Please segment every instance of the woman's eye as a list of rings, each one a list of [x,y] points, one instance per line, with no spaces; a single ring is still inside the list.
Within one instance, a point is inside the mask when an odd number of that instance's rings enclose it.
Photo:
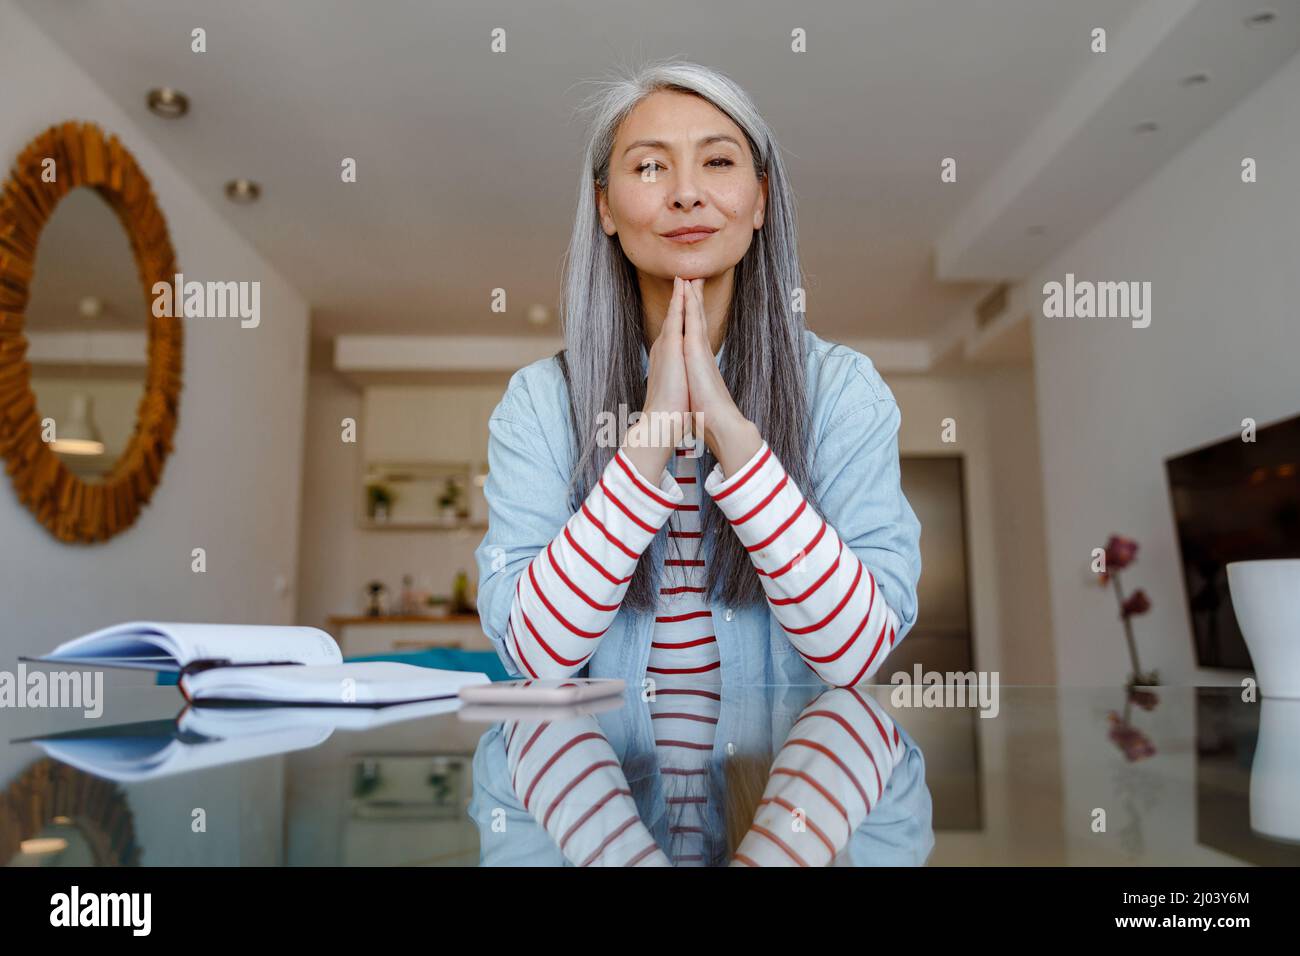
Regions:
[[[637,172],[644,174],[648,170],[655,172],[663,171],[664,167],[655,160],[646,160],[636,168]],[[723,157],[718,157],[707,162],[706,166],[713,168],[724,168],[736,165],[731,159]]]

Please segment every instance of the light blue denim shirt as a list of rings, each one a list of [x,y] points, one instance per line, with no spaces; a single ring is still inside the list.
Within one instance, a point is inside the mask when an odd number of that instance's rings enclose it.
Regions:
[[[819,512],[874,575],[881,592],[900,620],[896,644],[908,633],[917,615],[916,585],[920,575],[919,522],[901,490],[897,435],[901,416],[893,394],[865,355],[805,331],[806,383],[812,433],[810,446],[813,492]],[[530,364],[514,374],[489,423],[489,472],[485,488],[489,509],[489,528],[475,555],[479,572],[478,607],[484,629],[511,675],[522,676],[505,646],[506,630],[517,581],[532,559],[552,541],[571,516],[568,487],[574,452],[567,388],[555,357]],[[721,663],[720,681],[738,686],[821,682],[789,642],[766,602],[750,607],[729,607],[714,600],[710,604]],[[635,687],[643,682],[648,661],[655,614],[621,608],[585,669],[586,677],[621,677]],[[705,562],[710,558],[712,540],[702,541]]]

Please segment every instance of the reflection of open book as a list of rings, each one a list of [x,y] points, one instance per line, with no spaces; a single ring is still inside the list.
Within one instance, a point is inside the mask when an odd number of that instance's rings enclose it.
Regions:
[[[96,776],[123,782],[146,780],[282,754],[321,745],[335,730],[360,731],[454,711],[459,701],[453,698],[397,705],[378,709],[239,706],[233,707],[188,707],[174,720],[149,721],[26,739],[40,747],[49,757]]]
[[[315,665],[339,664],[343,660],[338,645],[328,633],[313,627],[192,623],[130,622],[109,627],[63,643],[45,657],[23,659],[48,662],[167,671],[177,671],[196,660],[219,660],[235,664],[276,662]]]

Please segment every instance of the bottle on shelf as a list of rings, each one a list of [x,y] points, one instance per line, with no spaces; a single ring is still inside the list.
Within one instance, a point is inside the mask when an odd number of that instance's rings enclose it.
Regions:
[[[454,579],[452,591],[451,614],[462,614],[471,612],[468,594],[469,588],[467,572],[460,568]]]

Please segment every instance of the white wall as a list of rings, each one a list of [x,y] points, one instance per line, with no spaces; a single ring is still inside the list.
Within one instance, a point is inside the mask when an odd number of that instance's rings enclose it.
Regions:
[[[1142,547],[1136,565],[1125,576],[1126,588],[1144,587],[1155,606],[1135,623],[1142,666],[1159,670],[1166,683],[1231,681],[1237,675],[1196,669],[1163,463],[1166,457],[1239,432],[1244,417],[1263,423],[1300,413],[1300,319],[1300,197],[1295,178],[1300,161],[1300,56],[1223,117],[1027,284],[1031,291],[1072,271],[1078,279],[1151,281],[1153,310],[1150,328],[1136,329],[1123,319],[1035,319],[1037,387],[1058,675],[1063,684],[1121,683],[1129,667],[1112,595],[1093,584],[1088,573],[1089,553],[1115,531],[1135,537]],[[1258,161],[1259,182],[1240,182],[1241,159],[1250,156]]]
[[[1041,685],[1055,682],[1055,656],[1052,637],[1054,610],[1051,603],[1047,580],[1042,468],[1038,437],[1033,369],[1003,368],[989,371],[982,379],[985,399],[987,458],[992,488],[991,518],[998,571],[997,587],[1001,642],[1001,672],[1004,683]]]
[[[891,375],[885,377],[900,406],[899,454],[961,454],[964,460],[972,622],[976,669],[998,671],[1003,684],[1038,684],[1051,682],[1054,671],[1050,607],[1044,570],[1044,541],[1032,370],[1025,368],[1001,367],[963,374]],[[943,442],[943,421],[951,417],[956,423],[956,442]]]
[[[1032,368],[969,368],[960,374],[886,375],[901,410],[899,454],[960,454],[964,461],[970,594],[975,669],[998,672],[1001,686],[1051,684],[1055,673],[1051,607],[1046,580],[1041,478]],[[975,719],[983,827],[978,833],[939,833],[931,863],[954,866],[986,861],[1014,865],[1050,862],[1063,844],[1051,814],[1059,805],[1059,793],[1046,783],[1029,793],[1016,789],[1010,769],[1032,765],[1042,781],[1056,780],[1060,772],[1056,746],[1056,712],[1049,699],[1038,707],[1037,738],[1027,740],[1025,730],[1006,720]],[[933,722],[914,712],[898,715],[905,728],[919,720],[918,731]],[[956,423],[956,442],[943,442],[943,421],[951,417]],[[1016,699],[1028,708],[1030,699],[1023,690]],[[935,727],[942,730],[948,722],[942,718]],[[923,578],[925,531],[922,527]]]
[[[0,667],[11,668],[14,654],[36,652],[94,627],[135,618],[285,623],[294,615],[293,593],[277,594],[273,581],[282,574],[291,585],[296,573],[308,303],[213,211],[222,197],[201,195],[154,149],[149,138],[167,136],[166,124],[140,108],[127,115],[112,102],[8,0],[0,0],[0,88],[7,89],[0,112],[0,154],[5,166],[35,134],[69,118],[91,120],[123,140],[150,179],[168,223],[180,266],[189,278],[261,281],[261,325],[245,330],[234,320],[186,319],[184,385],[174,449],[153,500],[134,527],[106,544],[74,547],[55,541],[19,503],[7,479],[0,485],[0,597],[7,625],[0,631]],[[207,573],[192,574],[190,553],[195,546],[207,549]]]

